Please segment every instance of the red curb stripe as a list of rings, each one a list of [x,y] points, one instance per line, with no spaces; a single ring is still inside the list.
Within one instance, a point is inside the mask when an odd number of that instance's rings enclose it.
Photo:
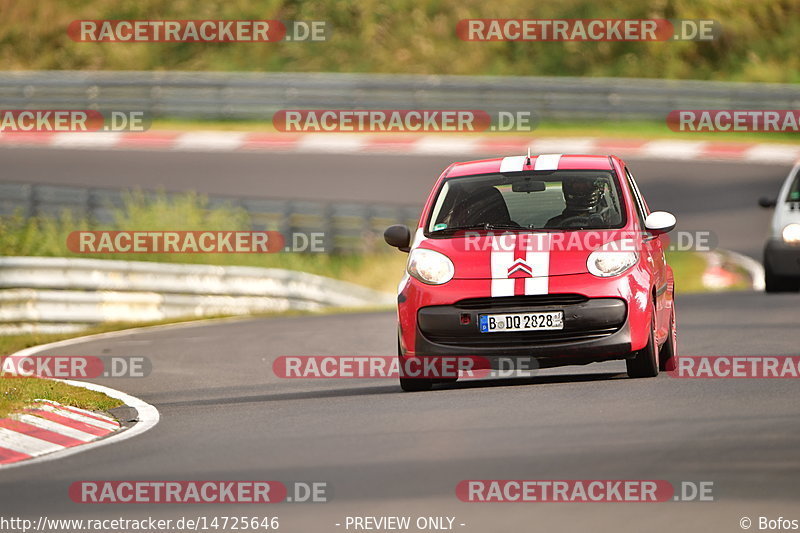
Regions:
[[[112,419],[107,419],[90,413],[86,413],[71,407],[59,404],[48,404],[58,408],[64,410],[105,423],[115,425],[120,428],[120,424],[116,421]]]
[[[617,152],[624,153],[638,153],[651,141],[618,139],[604,139],[596,141],[595,146],[596,152],[609,153],[613,153]]]
[[[389,134],[385,136],[379,136],[369,137],[363,146],[363,149],[367,151],[382,151],[387,150],[396,151],[407,151],[408,148],[412,148],[420,139],[412,136],[394,135]]]
[[[49,412],[35,409],[26,409],[25,412],[30,413],[63,425],[97,436],[103,436],[113,431],[93,426],[86,423],[74,420],[64,416]]]
[[[6,464],[32,458],[32,456],[11,450],[6,448],[0,447],[0,464]]]
[[[755,147],[755,144],[714,143],[710,143],[704,147],[703,152],[708,155],[736,157],[743,157],[747,151]]]
[[[0,428],[4,428],[62,446],[66,447],[70,447],[84,444],[84,442],[52,431],[41,428],[19,421],[7,419],[2,419],[0,422]]]
[[[0,133],[0,143],[20,144],[43,145],[41,144],[52,145],[56,137],[55,137],[54,133],[44,132],[20,132],[8,131]]]
[[[118,147],[157,147],[170,148],[175,145],[177,139],[183,133],[177,132],[156,132],[143,134],[135,132],[125,132],[120,137],[115,145]]]
[[[265,133],[249,133],[241,140],[241,145],[237,150],[250,150],[277,149],[294,148],[302,139],[302,135]]]
[[[488,153],[492,153],[524,154],[529,144],[536,139],[527,139],[515,138],[499,139],[495,140],[482,138],[473,148],[473,152]]]

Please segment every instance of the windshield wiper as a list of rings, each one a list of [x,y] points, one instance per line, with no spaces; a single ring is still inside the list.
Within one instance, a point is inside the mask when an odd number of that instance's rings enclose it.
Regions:
[[[499,229],[510,230],[517,230],[522,231],[530,229],[517,224],[501,223],[487,223],[456,226],[431,231],[430,234],[447,234],[460,231],[481,230],[495,230]]]

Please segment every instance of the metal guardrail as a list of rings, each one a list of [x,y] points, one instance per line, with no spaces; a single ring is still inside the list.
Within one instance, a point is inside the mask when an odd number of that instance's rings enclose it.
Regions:
[[[284,235],[318,233],[323,233],[322,245],[325,251],[336,253],[354,253],[389,250],[383,243],[382,233],[389,225],[403,223],[412,227],[417,224],[421,206],[410,206],[383,204],[369,204],[212,196],[209,200],[209,207],[225,206],[244,209],[250,217],[252,231],[279,231]],[[5,182],[0,182],[0,216],[19,214],[24,217],[57,217],[63,212],[69,210],[75,217],[86,217],[101,225],[114,222],[114,210],[123,208],[125,191],[112,189]],[[156,193],[144,192],[145,197],[154,197]]]
[[[0,257],[0,335],[27,331],[47,332],[76,330],[88,325],[116,321],[134,322],[219,315],[237,315],[294,309],[313,310],[334,307],[362,307],[389,306],[395,302],[392,296],[353,284],[305,273],[286,270],[248,267],[172,264],[107,260],[36,257]]]
[[[800,85],[613,78],[529,77],[494,77],[303,73],[102,71],[2,71],[0,75],[0,108],[56,109],[143,110],[155,117],[185,117],[209,119],[268,119],[279,109],[316,108],[349,109],[479,109],[487,111],[534,111],[539,118],[598,119],[612,120],[645,119],[663,120],[668,112],[677,109],[797,109],[800,105]]]

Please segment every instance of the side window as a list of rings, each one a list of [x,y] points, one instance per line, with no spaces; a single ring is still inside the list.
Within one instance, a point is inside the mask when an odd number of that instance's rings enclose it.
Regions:
[[[634,201],[641,226],[644,227],[644,221],[647,215],[639,190],[630,172],[626,166],[625,168],[625,172],[629,187],[634,197]]]

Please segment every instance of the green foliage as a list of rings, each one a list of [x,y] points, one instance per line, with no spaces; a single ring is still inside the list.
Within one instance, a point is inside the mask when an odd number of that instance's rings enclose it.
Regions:
[[[29,256],[74,257],[162,262],[249,266],[298,270],[345,280],[391,293],[402,275],[406,255],[390,251],[387,245],[376,244],[375,253],[360,255],[340,255],[316,253],[220,254],[191,253],[175,254],[138,253],[134,254],[76,254],[67,249],[67,237],[71,232],[80,230],[111,231],[225,231],[250,230],[252,226],[248,213],[243,209],[225,205],[211,206],[207,197],[191,193],[169,196],[163,193],[146,194],[136,190],[125,195],[123,206],[113,210],[113,223],[103,224],[65,212],[58,218],[40,217],[26,218],[20,215],[0,217],[0,256]]]
[[[605,76],[776,82],[800,82],[800,58],[795,50],[800,39],[800,14],[796,0],[645,0],[637,3],[626,0],[565,0],[547,3],[518,0],[490,3],[480,0],[358,0],[213,0],[202,2],[187,0],[41,0],[34,2],[0,0],[0,69],[219,70],[223,71],[352,72],[488,75]],[[723,29],[722,37],[712,42],[462,42],[455,34],[456,23],[463,18],[702,18],[718,20]],[[327,20],[332,26],[332,38],[329,42],[233,43],[75,43],[66,34],[67,25],[75,19],[244,19]]]

